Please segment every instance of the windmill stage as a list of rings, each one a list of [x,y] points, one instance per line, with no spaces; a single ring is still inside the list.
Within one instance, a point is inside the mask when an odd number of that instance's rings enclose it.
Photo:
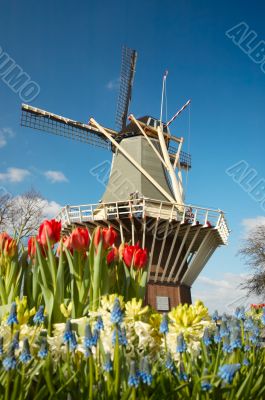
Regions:
[[[162,122],[163,98],[166,74],[163,79],[163,84],[160,119],[148,115],[137,119],[132,113],[128,115],[136,64],[137,54],[135,50],[123,48],[121,77],[116,122],[119,130],[107,128],[92,117],[88,123],[81,123],[28,105],[22,104],[22,126],[48,132],[109,150],[113,153],[111,170],[109,180],[101,200],[96,204],[65,206],[57,216],[62,222],[64,232],[71,231],[74,226],[86,226],[91,233],[96,226],[111,226],[120,233],[120,242],[131,242],[134,246],[137,242],[149,251],[146,303],[159,311],[167,311],[181,302],[191,304],[191,287],[207,262],[218,246],[227,244],[229,233],[224,213],[220,210],[199,207],[185,203],[185,193],[182,176],[191,169],[191,156],[182,150],[185,138],[174,136],[170,129],[171,123],[189,106],[190,100],[167,122]]]

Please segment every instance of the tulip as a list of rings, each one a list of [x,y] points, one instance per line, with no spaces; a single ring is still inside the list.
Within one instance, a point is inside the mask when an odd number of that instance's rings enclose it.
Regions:
[[[123,252],[123,259],[127,267],[130,268],[132,264],[134,269],[141,269],[145,267],[147,260],[147,249],[144,249],[140,248],[138,244],[134,246],[131,246],[127,244],[125,244]]]
[[[9,238],[5,241],[4,248],[4,254],[6,257],[10,257],[10,258],[14,257],[15,254],[17,250],[17,245],[15,240],[11,238]]]
[[[61,228],[61,221],[57,221],[53,219],[51,220],[45,220],[41,225],[39,229],[38,239],[37,239],[39,243],[43,246],[47,246],[47,238],[48,236],[51,245],[53,245],[59,241],[60,240]]]
[[[6,232],[2,232],[4,233],[0,233],[0,252],[3,252],[4,251],[5,243],[7,240],[12,239]]]
[[[36,237],[30,237],[28,241],[28,255],[32,260],[35,257],[36,253]]]
[[[88,230],[85,228],[75,228],[72,233],[69,240],[70,242],[70,243],[67,242],[68,246],[71,243],[71,247],[75,250],[79,250],[77,251],[83,250],[87,250],[89,246],[90,239]]]
[[[103,240],[103,247],[105,250],[112,246],[114,243],[117,237],[117,233],[112,227],[108,228],[103,228],[97,227],[94,237],[94,244],[95,248],[97,248],[101,240]]]
[[[109,252],[107,255],[107,264],[109,265],[113,263],[113,262],[118,260],[119,258],[119,253],[118,249],[114,246]]]

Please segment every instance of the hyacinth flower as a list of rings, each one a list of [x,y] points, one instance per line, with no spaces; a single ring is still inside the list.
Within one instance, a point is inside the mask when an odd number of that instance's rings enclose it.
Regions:
[[[204,378],[201,382],[201,387],[203,391],[209,391],[212,387],[212,386],[209,381],[208,379]],[[208,369],[206,367],[203,372],[203,376],[205,376],[209,375]]]
[[[245,357],[243,360],[242,364],[247,367],[250,365],[250,361]]]
[[[72,331],[72,334],[70,342],[69,341],[70,347],[70,351],[74,352],[76,350],[77,346],[77,344],[76,333]]]
[[[233,327],[232,332],[231,330],[230,340],[230,344],[232,350],[237,349],[242,347],[241,332],[241,330],[237,327]]]
[[[228,337],[230,333],[228,328],[227,323],[225,320],[222,320],[220,328],[220,334],[221,338]]]
[[[235,311],[235,317],[239,320],[244,320],[246,319],[245,312],[245,308],[243,307],[237,307]]]
[[[188,381],[188,376],[186,372],[185,373],[185,369],[183,361],[181,361],[179,367],[179,377],[180,381],[186,381],[184,382]]]
[[[217,344],[221,343],[220,327],[218,325],[215,327],[214,338],[214,343]]]
[[[38,310],[36,314],[34,315],[33,320],[34,324],[36,325],[40,325],[44,323],[44,318],[45,320],[44,313],[44,307],[45,306],[41,305]]]
[[[87,323],[85,327],[85,335],[83,344],[86,351],[89,350],[89,355],[90,353],[90,351],[95,342],[94,336],[92,334],[91,328],[89,323]]]
[[[98,316],[94,327],[99,333],[102,330],[104,330],[104,324],[101,316]]]
[[[216,323],[217,323],[217,322],[220,318],[217,310],[216,309],[212,315],[212,321]]]
[[[0,358],[4,353],[3,345],[4,341],[3,336],[0,336]]]
[[[15,350],[12,345],[9,348],[8,352],[7,357],[5,357],[2,363],[5,370],[8,371],[16,369],[17,363],[15,356]]]
[[[17,307],[16,302],[13,302],[11,305],[11,307],[9,315],[7,319],[7,325],[11,326],[11,329],[13,329],[14,324],[18,324],[17,313]]]
[[[139,378],[136,373],[136,366],[135,361],[131,361],[130,366],[130,370],[128,380],[128,385],[135,388],[139,386]]]
[[[203,343],[206,344],[204,345],[208,347],[212,342],[212,340],[210,336],[209,329],[207,328],[205,328],[203,335],[203,339],[202,337]]]
[[[116,343],[116,338],[118,332],[118,343],[121,345],[126,346],[128,343],[126,336],[126,330],[124,326],[121,330],[119,327],[113,331],[112,340],[112,345],[114,346]]]
[[[148,385],[149,386],[150,386],[153,380],[153,377],[150,370],[150,366],[147,355],[141,361],[141,367],[139,373],[140,378],[143,383]]]
[[[166,313],[164,313],[162,319],[159,330],[161,334],[167,334],[169,332],[168,321],[168,317]]]
[[[177,341],[176,352],[181,354],[185,352],[186,352],[187,349],[187,345],[184,338],[183,333],[180,333],[177,337]]]
[[[118,298],[115,298],[113,308],[111,313],[111,317],[110,318],[112,323],[115,324],[120,324],[123,320],[123,313],[121,309],[120,302]]]
[[[40,348],[38,352],[38,356],[42,359],[45,359],[47,357],[48,353],[48,346],[47,339],[43,337],[41,341],[41,343]]]
[[[251,331],[253,328],[255,324],[254,321],[252,317],[248,317],[244,322],[244,331],[247,332]]]
[[[19,340],[20,332],[18,331],[16,331],[13,336],[12,343],[11,343],[13,347],[15,350],[18,349],[19,349]]]
[[[75,332],[72,331],[71,322],[70,320],[67,320],[65,325],[65,329],[63,335],[63,343],[67,345],[67,347],[70,351],[74,351],[75,350],[77,346],[77,342]]]
[[[233,381],[234,376],[236,372],[240,369],[241,365],[239,363],[237,364],[224,364],[224,365],[219,367],[218,374],[219,377],[225,382],[231,384]]]
[[[172,372],[175,371],[175,364],[170,353],[167,353],[166,362],[165,360],[165,365],[166,369],[167,369]]]
[[[224,336],[222,340],[223,340],[223,346],[222,348],[224,353],[231,353],[232,351],[230,343],[230,341],[229,337],[225,336]]]
[[[106,352],[105,357],[105,359],[102,367],[105,372],[109,372],[112,371],[113,367],[112,361],[111,360],[111,356],[109,352]]]
[[[19,360],[24,364],[26,364],[30,362],[32,358],[30,351],[29,341],[26,337],[23,342],[23,346],[22,351],[19,357]]]

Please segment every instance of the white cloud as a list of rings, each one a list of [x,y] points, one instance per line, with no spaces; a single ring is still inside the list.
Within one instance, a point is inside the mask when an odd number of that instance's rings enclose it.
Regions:
[[[13,132],[12,128],[6,127],[4,128],[0,128],[0,148],[4,147],[7,143],[8,139],[14,137],[15,135],[14,130]]]
[[[244,226],[246,233],[247,233],[251,230],[257,226],[261,225],[265,225],[265,217],[263,216],[256,216],[258,217],[251,218],[247,218],[242,220],[241,224]]]
[[[116,78],[116,79],[111,80],[106,84],[106,88],[109,90],[117,90],[119,88],[120,84],[120,78]]]
[[[10,167],[12,168],[8,168],[6,172],[0,173],[0,181],[2,181],[14,183],[18,183],[23,181],[26,177],[30,175],[30,173],[29,171],[25,169],[16,168]]]
[[[68,182],[68,180],[64,174],[60,171],[55,171],[49,170],[44,173],[45,177],[52,183],[63,182]]]
[[[54,201],[43,200],[43,211],[44,217],[48,219],[53,218],[57,215],[62,208],[62,206],[56,202]]]
[[[209,309],[210,313],[216,309],[221,312],[233,313],[233,312],[237,306],[244,306],[247,308],[253,303],[257,303],[261,300],[254,296],[249,296],[246,290],[240,289],[240,284],[247,278],[247,274],[240,274],[224,273],[223,279],[212,279],[205,276],[199,276],[192,290],[192,297],[194,302],[197,299],[202,300]]]

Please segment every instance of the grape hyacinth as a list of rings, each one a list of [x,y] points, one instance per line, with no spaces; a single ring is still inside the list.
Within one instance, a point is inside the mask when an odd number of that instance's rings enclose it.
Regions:
[[[168,353],[166,359],[165,365],[166,369],[170,370],[168,371],[173,371],[175,369],[175,365],[171,355],[172,354]]]
[[[41,305],[38,310],[36,314],[34,315],[33,320],[34,324],[39,325],[44,323],[44,307],[45,306]]]
[[[72,337],[71,322],[69,319],[66,321],[65,328],[63,336],[63,342],[66,344],[70,344],[71,339]]]
[[[116,338],[117,332],[118,330],[118,341],[120,345],[126,346],[128,343],[126,336],[126,330],[124,326],[122,329],[118,328],[119,329],[114,329],[112,337],[112,345],[114,346],[116,342]]]
[[[212,387],[212,386],[209,381],[208,379],[203,379],[201,382],[201,387],[203,391],[209,391]],[[205,376],[209,375],[208,369],[206,367],[203,372],[203,376]]]
[[[220,327],[217,325],[215,329],[214,338],[214,342],[215,344],[219,344],[221,341],[220,331]]]
[[[220,328],[220,334],[221,338],[226,337],[230,336],[229,335],[229,330],[227,324],[227,322],[223,320],[222,320]]]
[[[143,383],[148,385],[149,386],[150,386],[153,380],[152,373],[151,375],[150,367],[148,359],[148,357],[146,356],[142,359],[140,372],[139,374],[141,379]]]
[[[245,320],[245,308],[243,307],[237,307],[235,311],[235,317],[239,320]]]
[[[103,365],[103,369],[105,372],[109,372],[112,371],[113,368],[110,354],[108,351],[105,355],[105,361]]]
[[[203,343],[206,345],[204,346],[209,346],[212,342],[210,335],[209,330],[208,328],[205,328],[203,335],[203,339],[202,337]]]
[[[261,319],[262,324],[265,325],[265,307],[263,307],[263,309]]]
[[[130,371],[128,381],[128,385],[132,387],[138,387],[139,383],[139,378],[136,374],[136,370],[135,361],[131,361],[130,367]]]
[[[241,334],[241,332],[239,328],[235,327],[232,330],[230,337],[230,343],[231,349],[235,349],[240,348],[242,347]]]
[[[227,383],[231,384],[233,380],[235,373],[240,369],[241,365],[239,364],[224,364],[224,365],[219,367],[218,374],[218,375],[221,379]]]
[[[70,351],[72,351],[72,352],[76,350],[77,346],[77,344],[76,333],[72,331],[72,335],[69,343],[70,345]]]
[[[168,317],[166,313],[164,313],[162,319],[160,326],[160,330],[159,328],[160,333],[165,334],[167,334],[169,332],[168,321]]]
[[[223,336],[223,346],[222,348],[224,353],[231,353],[232,349],[231,349],[229,337],[225,336],[224,338]]]
[[[12,328],[14,324],[18,324],[17,313],[17,306],[15,302],[14,301],[11,305],[11,307],[9,315],[7,319],[7,325],[11,326]]]
[[[22,351],[19,357],[20,361],[25,364],[27,364],[32,358],[30,351],[29,341],[26,337],[23,342],[23,346]]]
[[[120,324],[122,322],[123,318],[123,314],[121,309],[120,302],[118,298],[115,298],[114,305],[111,314],[111,318],[110,318],[112,323],[115,324]]]
[[[187,350],[187,346],[184,338],[183,333],[180,333],[177,337],[177,341],[176,352],[179,353],[183,353]]]
[[[42,338],[41,344],[40,348],[38,352],[38,356],[42,359],[45,359],[47,357],[48,353],[48,347],[47,340],[46,338]]]
[[[216,323],[219,319],[218,311],[216,309],[212,315],[212,321]]]
[[[94,327],[95,329],[96,330],[100,332],[102,330],[104,330],[104,326],[103,321],[101,316],[98,316],[97,320]]]
[[[17,364],[14,352],[14,349],[12,345],[10,347],[6,358],[4,358],[3,363],[2,363],[5,370],[7,371],[15,369]]]
[[[88,324],[90,323],[86,324],[85,329],[84,346],[85,350],[90,349],[91,349],[95,342],[94,338],[92,334],[90,324]]]
[[[14,350],[19,349],[19,340],[20,332],[18,331],[16,331],[13,336],[12,343],[12,347],[13,345]]]
[[[184,382],[188,381],[188,376],[185,371],[184,363],[181,360],[179,368],[179,379],[182,381],[186,381]]]

